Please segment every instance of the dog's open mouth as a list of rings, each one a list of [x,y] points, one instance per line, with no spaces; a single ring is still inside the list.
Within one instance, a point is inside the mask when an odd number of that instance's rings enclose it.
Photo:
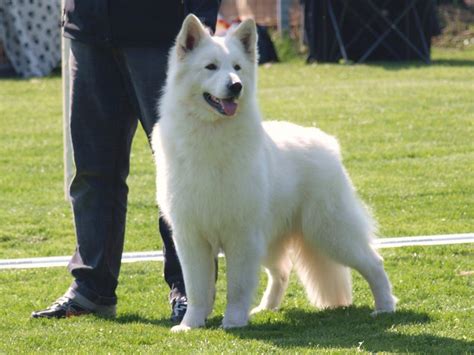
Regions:
[[[204,93],[203,96],[207,103],[216,110],[223,115],[229,116],[233,116],[235,114],[238,105],[235,98],[232,97],[228,98],[223,98],[221,99],[214,96],[208,93]]]

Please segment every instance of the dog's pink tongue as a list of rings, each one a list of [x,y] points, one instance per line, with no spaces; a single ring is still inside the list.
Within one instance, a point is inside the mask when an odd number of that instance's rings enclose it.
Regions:
[[[237,103],[230,99],[221,99],[221,105],[226,115],[227,115],[231,116],[235,114],[237,107]]]

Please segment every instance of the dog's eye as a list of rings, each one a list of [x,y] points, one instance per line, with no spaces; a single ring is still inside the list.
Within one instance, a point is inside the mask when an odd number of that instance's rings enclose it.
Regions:
[[[234,64],[234,70],[239,71],[241,69],[240,65],[236,64],[235,66]]]
[[[216,70],[217,68],[217,66],[215,64],[211,63],[212,64],[208,64],[205,68],[209,70]]]

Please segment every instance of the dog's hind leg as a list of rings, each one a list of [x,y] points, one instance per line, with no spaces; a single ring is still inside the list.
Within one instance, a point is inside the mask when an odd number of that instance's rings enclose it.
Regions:
[[[279,240],[270,247],[268,253],[263,262],[268,277],[268,281],[266,289],[258,306],[251,310],[251,314],[254,314],[264,310],[277,310],[281,303],[284,293],[287,288],[292,267],[292,263],[289,255],[288,244],[287,240],[283,241]]]
[[[361,204],[352,196],[348,194],[344,202],[332,209],[332,214],[329,209],[323,214],[308,214],[305,219],[305,230],[314,231],[311,238],[305,239],[316,248],[330,257],[337,262],[355,269],[366,279],[374,296],[376,309],[374,313],[391,312],[395,311],[396,298],[392,294],[391,286],[384,269],[382,259],[376,251],[371,246],[371,236],[374,230],[373,222]]]
[[[172,332],[186,331],[192,328],[204,326],[206,318],[210,312],[213,288],[209,285],[214,285],[215,277],[215,261],[210,244],[204,239],[190,233],[182,234],[186,232],[176,229],[174,234],[175,238],[175,243],[183,273],[188,301],[188,307],[185,316],[180,324],[172,328]]]
[[[392,294],[392,289],[387,275],[383,267],[383,258],[369,245],[359,245],[353,249],[349,255],[346,253],[345,258],[347,265],[357,270],[368,282],[375,300],[375,311],[371,314],[375,315],[381,313],[390,313],[395,311],[396,301],[397,300]]]

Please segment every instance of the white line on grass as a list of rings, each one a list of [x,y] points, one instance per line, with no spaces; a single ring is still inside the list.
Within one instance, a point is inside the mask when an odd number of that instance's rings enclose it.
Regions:
[[[474,233],[465,233],[463,234],[437,235],[431,236],[403,237],[377,239],[374,244],[376,248],[388,248],[412,246],[446,245],[449,244],[474,243]],[[0,259],[0,269],[12,269],[35,268],[62,266],[66,266],[70,260],[70,256],[55,256],[53,257],[44,257],[17,259]],[[132,252],[124,253],[122,257],[122,263],[128,263],[142,261],[163,261],[163,251],[149,251],[147,252]]]

